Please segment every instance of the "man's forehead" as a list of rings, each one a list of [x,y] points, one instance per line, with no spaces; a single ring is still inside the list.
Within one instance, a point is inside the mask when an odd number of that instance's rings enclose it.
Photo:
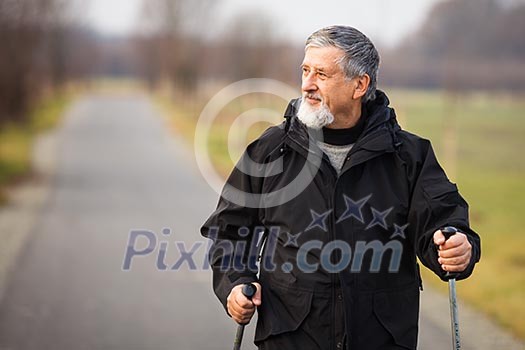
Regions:
[[[306,65],[320,69],[331,69],[341,68],[338,64],[344,53],[341,49],[335,47],[329,46],[331,47],[308,47],[305,51],[305,55],[303,60],[302,65]]]

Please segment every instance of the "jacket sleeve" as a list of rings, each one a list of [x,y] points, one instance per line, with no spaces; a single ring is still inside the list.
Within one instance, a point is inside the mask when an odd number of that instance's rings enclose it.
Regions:
[[[438,253],[437,248],[433,242],[433,235],[435,231],[446,226],[453,226],[466,235],[472,247],[472,256],[468,267],[457,276],[458,280],[466,278],[471,275],[475,264],[480,260],[480,237],[469,227],[468,204],[459,193],[456,185],[450,182],[437,160],[429,141],[420,139],[418,160],[413,166],[413,179],[412,196],[409,212],[409,222],[415,238],[415,250],[421,262],[427,267],[436,273],[442,280],[446,280],[445,273],[438,262]]]
[[[234,286],[240,284],[258,281],[257,276],[258,241],[264,233],[259,206],[255,205],[260,194],[264,177],[264,166],[260,166],[266,161],[270,149],[276,147],[275,143],[279,138],[279,129],[274,128],[269,130],[258,139],[249,145],[227,180],[222,192],[216,209],[201,228],[201,234],[213,241],[208,256],[213,275],[213,289],[226,310],[227,297]]]

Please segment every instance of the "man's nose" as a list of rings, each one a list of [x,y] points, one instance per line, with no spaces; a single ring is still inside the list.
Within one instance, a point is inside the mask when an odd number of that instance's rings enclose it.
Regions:
[[[307,75],[303,75],[302,80],[302,87],[301,87],[303,92],[316,91],[318,88],[315,81],[314,74],[311,73]]]

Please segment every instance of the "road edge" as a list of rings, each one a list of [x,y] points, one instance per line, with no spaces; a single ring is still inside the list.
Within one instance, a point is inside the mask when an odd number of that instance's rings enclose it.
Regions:
[[[0,208],[0,250],[0,303],[1,303],[8,285],[10,275],[16,268],[15,264],[20,253],[34,228],[40,213],[51,192],[51,184],[56,171],[56,167],[58,148],[58,135],[60,128],[60,123],[56,128],[37,135],[32,147],[32,173],[29,179],[7,190],[8,201],[6,205]]]

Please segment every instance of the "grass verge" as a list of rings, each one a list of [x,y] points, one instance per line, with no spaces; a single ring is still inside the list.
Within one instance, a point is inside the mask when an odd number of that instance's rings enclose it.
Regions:
[[[7,187],[27,177],[31,171],[31,161],[32,145],[36,135],[57,125],[64,110],[72,97],[73,92],[60,92],[41,101],[35,105],[30,114],[27,122],[21,123],[13,123],[3,126],[0,130],[0,205],[4,204],[7,199],[6,191]]]

